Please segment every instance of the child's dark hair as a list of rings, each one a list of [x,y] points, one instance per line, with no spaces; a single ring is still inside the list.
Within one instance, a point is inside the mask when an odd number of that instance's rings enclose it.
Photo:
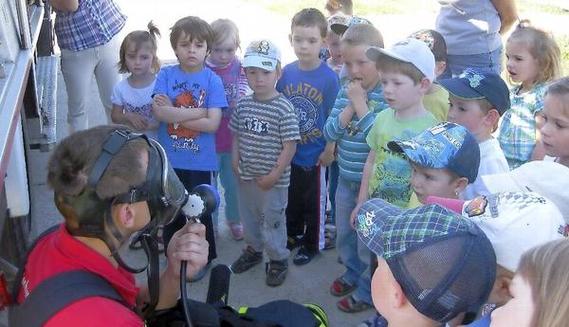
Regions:
[[[148,30],[147,31],[139,30],[131,32],[125,37],[120,47],[119,56],[118,69],[119,73],[130,73],[126,64],[126,53],[130,44],[135,44],[135,51],[139,51],[144,46],[148,44],[153,55],[152,70],[155,74],[160,68],[160,62],[156,54],[157,52],[157,36],[160,37],[160,30],[150,21],[147,26]]]
[[[305,8],[300,11],[293,16],[291,26],[291,31],[295,26],[310,27],[317,27],[320,33],[321,37],[326,37],[328,30],[328,23],[325,17],[322,12],[317,9],[313,8]]]
[[[214,43],[218,43],[223,42],[229,39],[235,42],[235,46],[238,48],[240,47],[240,43],[239,32],[237,25],[232,21],[228,19],[217,19],[211,23],[211,27],[214,33]]]
[[[508,42],[521,42],[526,44],[530,53],[538,63],[538,71],[536,79],[534,82],[536,84],[549,82],[559,77],[561,70],[560,58],[561,56],[559,47],[551,34],[532,26],[529,20],[522,20],[512,33],[508,39]]]
[[[206,42],[208,52],[210,51],[214,41],[214,33],[210,25],[205,21],[198,17],[194,16],[188,16],[178,20],[171,29],[170,38],[170,42],[173,49],[175,49],[178,42],[183,33],[186,37],[190,36],[190,41],[196,40]]]
[[[332,13],[341,12],[347,15],[353,15],[353,4],[352,0],[329,0],[326,2],[325,9],[328,11]]]

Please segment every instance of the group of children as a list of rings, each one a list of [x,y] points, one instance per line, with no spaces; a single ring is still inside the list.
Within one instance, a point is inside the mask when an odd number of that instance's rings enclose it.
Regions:
[[[567,183],[569,167],[569,78],[559,78],[560,51],[551,36],[523,21],[506,42],[507,72],[515,87],[510,91],[499,74],[474,68],[450,79],[436,80],[446,69],[446,48],[443,37],[434,30],[421,30],[385,49],[381,33],[368,21],[351,15],[350,1],[329,1],[327,9],[349,11],[325,17],[318,9],[303,9],[293,17],[289,39],[298,60],[282,67],[280,51],[271,40],[256,40],[246,47],[242,61],[235,55],[240,46],[238,29],[232,21],[223,18],[210,24],[197,17],[184,17],[173,25],[169,39],[179,64],[161,67],[156,55],[158,30],[150,23],[148,31],[132,31],[121,45],[119,69],[130,76],[114,87],[112,119],[156,137],[166,151],[170,163],[188,190],[200,184],[214,184],[217,174],[225,191],[226,216],[233,238],[246,240],[242,254],[232,265],[233,273],[242,273],[263,261],[263,251],[268,257],[266,284],[275,287],[285,282],[291,250],[298,247],[292,261],[297,265],[307,264],[326,247],[325,227],[328,191],[336,227],[336,248],[346,272],[331,283],[330,293],[341,298],[336,305],[344,312],[358,312],[375,306],[380,314],[365,323],[411,326],[471,322],[485,302],[500,307],[492,315],[497,325],[528,325],[561,326],[569,314],[569,305],[552,305],[551,293],[559,296],[556,301],[565,303],[569,252],[567,241],[569,213],[564,210],[569,199],[555,194],[558,178]],[[214,216],[202,217],[209,246],[209,263],[216,257]],[[186,222],[180,219],[164,227],[164,243]],[[507,313],[531,307],[526,316]],[[546,177],[531,179],[532,174],[552,173]],[[488,326],[490,314],[482,315]],[[531,174],[515,173],[519,168]]]

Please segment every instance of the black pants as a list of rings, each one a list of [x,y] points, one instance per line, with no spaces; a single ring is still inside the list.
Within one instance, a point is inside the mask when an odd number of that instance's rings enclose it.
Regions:
[[[175,169],[176,174],[188,192],[191,192],[194,187],[203,184],[211,185],[213,172],[207,171],[200,171]],[[217,257],[215,241],[215,236],[213,227],[212,216],[210,215],[203,215],[201,218],[201,222],[206,226],[206,239],[209,244],[209,248],[208,263]],[[165,247],[166,248],[173,234],[185,225],[186,221],[184,215],[179,215],[174,221],[164,227],[164,231],[163,236]]]
[[[321,189],[321,171],[320,166],[316,166],[308,168],[302,167],[292,164],[291,169],[290,185],[288,191],[288,205],[286,209],[287,231],[287,236],[297,236],[304,235],[303,240],[303,245],[310,251],[315,253],[319,251],[320,234],[321,224],[325,224],[322,220],[323,214],[321,207],[321,192],[327,191]]]

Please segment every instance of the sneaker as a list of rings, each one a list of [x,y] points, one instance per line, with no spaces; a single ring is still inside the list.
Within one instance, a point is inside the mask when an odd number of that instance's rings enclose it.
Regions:
[[[327,250],[332,249],[336,247],[336,227],[333,225],[327,224],[325,227],[325,241],[324,250]]]
[[[301,246],[302,242],[302,236],[298,235],[294,236],[288,236],[287,241],[287,249],[292,251],[294,249]]]
[[[243,252],[243,253],[230,267],[232,271],[237,274],[244,272],[248,270],[254,266],[262,262],[262,258],[263,256],[262,252],[255,251],[252,247],[248,246]]]
[[[308,263],[316,256],[317,252],[315,252],[308,250],[305,246],[301,246],[296,254],[293,259],[293,263],[296,265],[304,265]]]
[[[273,287],[280,286],[285,280],[288,269],[288,264],[286,259],[284,260],[272,260],[266,264],[266,285]]]
[[[359,300],[355,299],[353,295],[350,295],[337,302],[337,307],[342,311],[348,313],[355,313],[367,310],[373,307],[372,306],[372,305],[366,302]]]
[[[243,227],[241,223],[229,223],[229,227],[231,232],[231,235],[234,240],[238,241],[243,239]]]

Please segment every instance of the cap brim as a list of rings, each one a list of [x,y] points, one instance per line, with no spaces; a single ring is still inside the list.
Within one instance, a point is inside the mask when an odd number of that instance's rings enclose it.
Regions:
[[[454,78],[456,79],[448,79],[438,80],[437,83],[447,90],[451,95],[461,98],[466,99],[482,99],[486,97],[484,96],[473,89],[468,85],[464,79]]]
[[[373,61],[378,61],[380,57],[385,56],[404,62],[408,63],[410,62],[406,59],[390,51],[389,50],[373,46],[375,47],[370,47],[366,50],[366,54],[369,59]]]
[[[269,71],[273,71],[277,68],[278,62],[278,61],[273,59],[257,56],[245,56],[243,60],[242,66],[245,68],[254,67],[263,69]]]
[[[392,151],[397,153],[401,153],[410,161],[418,164],[425,167],[432,168],[446,168],[441,160],[437,157],[433,157],[430,153],[425,150],[425,147],[411,139],[412,140],[400,141],[392,141],[388,142],[387,147]]]
[[[346,31],[348,29],[348,25],[338,23],[334,23],[330,25],[330,29],[335,33],[339,35],[343,35]]]
[[[385,224],[385,220],[389,217],[398,215],[404,210],[387,202],[379,198],[375,198],[365,202],[358,211],[356,218],[356,230],[359,237],[364,244],[373,252],[378,256],[382,256],[384,252],[382,235]]]

